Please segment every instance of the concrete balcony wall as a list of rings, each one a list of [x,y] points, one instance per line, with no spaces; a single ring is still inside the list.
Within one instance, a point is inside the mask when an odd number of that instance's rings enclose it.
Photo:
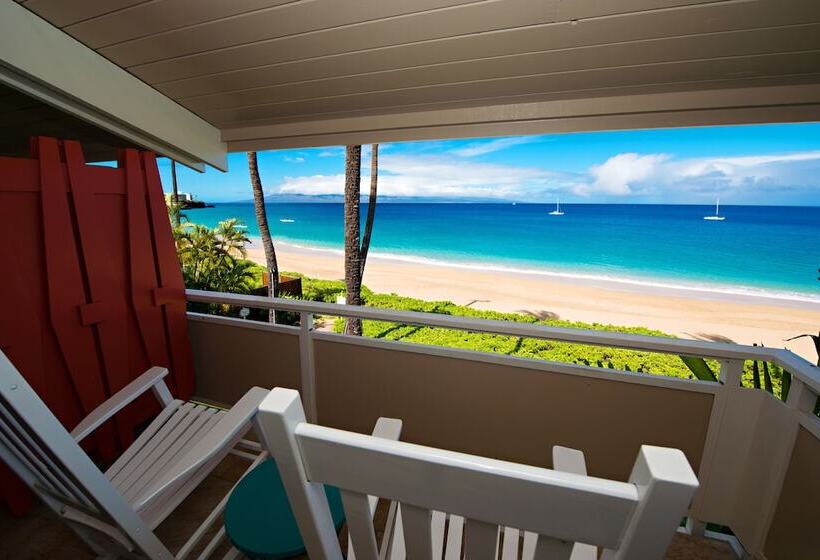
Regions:
[[[776,509],[767,537],[764,550],[767,558],[771,560],[782,558],[816,558],[820,549],[820,522],[817,515],[817,507],[820,502],[820,440],[816,432],[800,426]]]
[[[277,386],[300,389],[299,338],[299,328],[294,328],[220,317],[200,316],[189,314],[189,337],[191,342],[196,374],[196,396],[201,399],[232,406],[251,386],[270,388]]]
[[[353,343],[339,335],[333,342],[325,335],[315,343],[318,410],[321,424],[368,433],[379,416],[398,417],[404,422],[402,436],[405,441],[551,468],[551,449],[554,444],[585,450],[590,475],[627,481],[641,443],[682,448],[696,471],[701,462],[714,395],[695,384],[688,391],[681,382],[681,389],[551,372],[528,360],[507,359],[505,364],[485,360],[488,356],[465,351],[456,356],[435,355],[436,349],[364,339]]]

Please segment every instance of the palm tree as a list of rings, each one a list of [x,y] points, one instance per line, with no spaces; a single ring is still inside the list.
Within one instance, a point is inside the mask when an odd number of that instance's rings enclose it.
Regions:
[[[350,305],[361,305],[361,270],[360,251],[360,211],[361,145],[346,146],[345,169],[344,214],[345,279],[346,293],[346,303]],[[360,318],[348,318],[344,329],[346,334],[362,335],[362,324]]]
[[[189,224],[174,230],[178,254],[185,284],[188,288],[240,293],[248,293],[253,287],[253,274],[252,263],[243,259],[246,253],[245,245],[249,240],[236,219],[231,219],[222,222],[214,229],[195,224]]]
[[[361,289],[365,265],[371,239],[377,198],[378,168],[378,144],[373,144],[371,154],[371,178],[367,217],[362,240],[360,245],[360,198],[361,176],[361,145],[347,146],[346,151],[345,180],[345,268],[346,302],[351,305],[361,305]],[[351,318],[346,321],[345,334],[362,335],[362,319]]]
[[[176,169],[176,164],[175,160],[171,160],[172,188],[172,202],[177,211],[174,216],[175,220],[175,225],[178,226],[181,224],[181,215],[180,211],[178,189]]]
[[[371,175],[370,190],[368,202],[368,210],[361,247],[360,256],[360,284],[363,280],[364,270],[369,249],[376,207],[378,174],[378,144],[371,144]]]
[[[253,194],[256,218],[264,250],[268,274],[268,291],[269,297],[277,297],[279,290],[279,276],[277,259],[269,228],[265,206],[263,189],[258,169],[257,152],[247,152],[248,166]],[[270,322],[275,322],[275,310],[270,310],[269,316]]]

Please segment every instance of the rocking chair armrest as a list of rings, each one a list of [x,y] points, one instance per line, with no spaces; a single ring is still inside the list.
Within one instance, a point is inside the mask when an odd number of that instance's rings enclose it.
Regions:
[[[199,468],[228,446],[233,445],[250,427],[259,406],[270,391],[259,387],[253,387],[232,407],[224,414],[210,432],[193,446],[146,492],[139,497],[134,505],[138,512],[148,506],[150,502],[177,484],[185,481]]]
[[[172,398],[163,378],[169,373],[166,368],[158,367],[152,367],[121,389],[98,406],[90,413],[71,431],[71,435],[74,440],[79,442],[92,433],[115,414],[149,389],[153,389],[163,407],[169,404]]]

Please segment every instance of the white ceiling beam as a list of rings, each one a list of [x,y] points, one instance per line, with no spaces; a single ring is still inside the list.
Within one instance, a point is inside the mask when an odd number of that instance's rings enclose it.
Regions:
[[[227,168],[226,146],[222,141],[218,129],[18,4],[13,2],[0,2],[0,82],[136,144],[201,171],[206,163],[222,170]]]

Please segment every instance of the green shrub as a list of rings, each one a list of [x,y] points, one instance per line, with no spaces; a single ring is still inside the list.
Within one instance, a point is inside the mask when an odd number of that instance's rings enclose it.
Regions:
[[[483,333],[475,333],[445,328],[404,325],[381,321],[365,320],[363,324],[364,336],[383,339],[502,354],[519,357],[561,362],[628,371],[650,373],[694,380],[695,375],[679,356],[641,351]],[[524,313],[492,311],[457,305],[449,301],[429,301],[395,294],[375,293],[363,285],[362,294],[365,305],[393,310],[432,313],[551,326],[674,338],[674,336],[654,329],[552,319],[543,319]],[[311,278],[299,273],[287,272],[286,275],[302,277],[303,300],[333,303],[346,293],[343,280],[324,280]],[[783,370],[768,363],[773,394],[780,397],[782,389]],[[754,387],[753,363],[746,362],[743,376],[743,387]],[[718,361],[706,359],[705,363],[712,372],[719,372],[720,368]],[[344,320],[337,317],[333,324],[334,332],[343,333]]]

